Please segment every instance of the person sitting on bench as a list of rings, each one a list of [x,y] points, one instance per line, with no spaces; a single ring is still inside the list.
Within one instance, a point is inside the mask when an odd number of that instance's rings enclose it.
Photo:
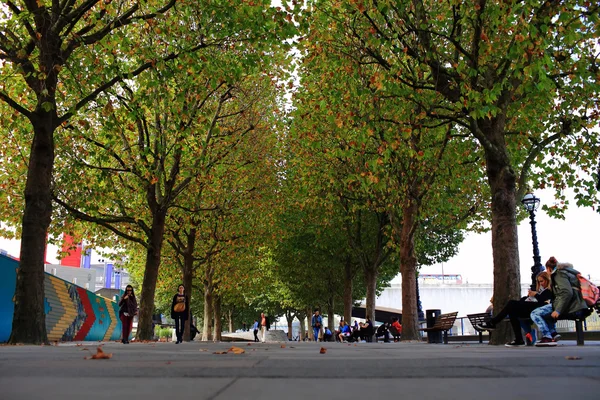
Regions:
[[[521,347],[526,345],[523,339],[519,318],[529,318],[532,311],[549,303],[552,298],[552,292],[550,289],[550,275],[546,272],[540,272],[536,278],[537,284],[537,290],[533,291],[529,290],[528,296],[524,297],[519,300],[510,300],[500,312],[488,322],[485,322],[477,325],[477,329],[493,331],[498,323],[508,316],[515,336],[515,340],[505,345],[508,347]],[[551,330],[555,331],[554,326]]]
[[[378,327],[376,333],[376,337],[378,338],[383,336],[384,338],[384,343],[388,343],[390,342],[389,338],[390,334],[389,330],[388,325],[387,323],[384,323]]]
[[[573,314],[588,308],[579,289],[578,271],[573,268],[572,264],[568,263],[557,263],[555,258],[551,257],[546,264],[547,271],[550,275],[551,279],[551,285],[555,296],[552,303],[536,309],[531,312],[531,318],[538,327],[540,332],[541,340],[536,343],[536,346],[543,347],[556,346],[556,335],[552,335],[552,327],[555,323],[554,321],[563,315]]]
[[[333,337],[331,330],[327,327],[324,328],[323,337],[323,341],[326,342],[330,342]]]
[[[347,341],[350,338],[351,334],[351,330],[350,326],[345,322],[347,321],[342,321],[340,324],[340,332],[338,335],[339,341],[342,342],[344,341],[344,337]]]
[[[393,317],[390,329],[390,333],[393,335],[394,339],[395,342],[399,340],[402,333],[402,326],[399,322],[398,318],[397,317]]]

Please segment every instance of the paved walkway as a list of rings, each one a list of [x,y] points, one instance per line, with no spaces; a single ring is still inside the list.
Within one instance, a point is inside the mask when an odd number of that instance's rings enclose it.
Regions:
[[[345,399],[483,399],[559,399],[563,400],[600,399],[600,342],[589,342],[583,347],[577,347],[574,342],[561,342],[557,348],[509,348],[477,344],[375,343],[351,345],[325,342],[326,354],[320,354],[321,343],[301,343],[233,344],[245,350],[244,354],[213,354],[231,347],[231,343],[143,343],[126,345],[110,342],[103,345],[104,352],[113,354],[111,359],[101,360],[83,359],[95,351],[97,343],[63,344],[56,346],[0,346],[0,400],[67,399],[89,400],[104,399],[237,399],[277,399],[282,400]]]

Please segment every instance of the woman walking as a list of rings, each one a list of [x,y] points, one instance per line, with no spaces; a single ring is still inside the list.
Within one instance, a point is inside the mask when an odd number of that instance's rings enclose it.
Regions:
[[[178,289],[178,293],[174,295],[172,302],[171,313],[171,317],[175,322],[176,335],[177,339],[176,344],[182,343],[183,339],[184,326],[185,322],[188,318],[189,312],[189,299],[185,292],[184,285],[179,285]]]
[[[122,325],[122,344],[129,344],[129,340],[128,340],[132,330],[133,319],[137,312],[137,303],[132,285],[127,285],[124,295],[119,302],[119,317],[121,321]]]

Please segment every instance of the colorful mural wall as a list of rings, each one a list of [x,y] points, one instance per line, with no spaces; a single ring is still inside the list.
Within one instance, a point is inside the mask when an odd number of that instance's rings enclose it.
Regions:
[[[120,339],[121,333],[121,323],[118,317],[118,304],[50,274],[46,273],[44,282],[45,300],[46,328],[49,341],[103,341]],[[11,332],[14,307],[13,299],[16,283],[16,270],[18,266],[18,261],[8,256],[0,255],[0,343],[8,341]]]

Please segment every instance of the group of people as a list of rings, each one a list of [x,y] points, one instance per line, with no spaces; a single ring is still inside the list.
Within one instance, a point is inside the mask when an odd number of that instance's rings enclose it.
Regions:
[[[536,278],[536,291],[529,290],[528,295],[518,300],[510,300],[503,309],[488,322],[477,325],[478,329],[491,331],[495,330],[497,325],[508,316],[514,333],[515,339],[511,342],[506,344],[507,347],[520,347],[528,345],[534,345],[540,347],[546,347],[555,346],[560,337],[556,330],[556,320],[562,316],[575,313],[588,308],[582,296],[577,275],[580,273],[569,263],[559,263],[555,257],[550,257],[546,263],[546,270],[539,273]],[[540,334],[540,339],[536,340],[535,330],[531,329],[529,319],[536,324]],[[526,333],[524,340],[521,330]]]
[[[254,342],[262,341],[264,344],[266,341],[266,333],[270,328],[270,322],[268,317],[262,312],[259,319],[255,319],[252,327],[254,336]],[[260,329],[261,335],[261,340],[259,340],[258,333]]]
[[[128,344],[132,329],[134,316],[138,314],[138,306],[133,287],[127,284],[124,294],[118,303],[119,307],[119,317],[122,323],[122,343]],[[182,343],[183,337],[184,327],[189,315],[189,298],[185,293],[185,289],[184,285],[179,285],[178,290],[172,299],[171,312],[171,318],[175,321],[176,340],[176,344]],[[198,332],[195,326],[191,325],[191,337],[195,336]]]

